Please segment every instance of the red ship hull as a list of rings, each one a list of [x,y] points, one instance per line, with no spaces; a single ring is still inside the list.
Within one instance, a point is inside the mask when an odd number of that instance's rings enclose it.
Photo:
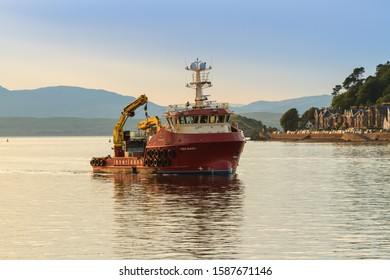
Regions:
[[[200,134],[183,134],[170,132],[162,129],[150,139],[146,148],[146,161],[153,159],[153,163],[155,163],[154,159],[148,151],[159,150],[163,157],[167,149],[168,165],[163,165],[158,167],[157,173],[172,173],[176,174],[181,173],[235,173],[244,144],[244,138],[243,134],[239,132]]]
[[[116,157],[96,158],[97,164],[93,165],[93,172],[116,173],[141,173],[164,174],[183,174],[187,173],[210,174],[222,174],[220,173],[232,174],[236,172],[239,161],[245,142],[242,131],[223,133],[187,134],[175,133],[162,129],[151,137],[146,145],[143,157]]]

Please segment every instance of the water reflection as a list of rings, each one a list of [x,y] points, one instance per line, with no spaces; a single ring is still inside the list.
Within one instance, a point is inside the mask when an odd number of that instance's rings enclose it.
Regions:
[[[118,258],[137,259],[187,259],[234,258],[239,253],[240,239],[238,232],[243,219],[242,209],[243,199],[243,184],[237,177],[217,176],[147,176],[119,174],[108,176],[94,176],[97,180],[111,181],[114,186],[114,218],[113,249]]]
[[[333,216],[338,217],[335,221],[335,226],[338,230],[335,239],[338,243],[335,247],[335,252],[339,255],[343,255],[349,258],[375,258],[388,257],[390,250],[390,240],[389,236],[390,222],[389,210],[390,192],[389,186],[390,174],[388,167],[390,160],[390,151],[388,144],[377,145],[371,144],[351,144],[342,146],[334,152],[336,154],[335,158],[339,158],[336,171],[337,176],[335,179],[337,183],[332,190],[333,197],[332,202]],[[342,185],[344,188],[337,188]]]

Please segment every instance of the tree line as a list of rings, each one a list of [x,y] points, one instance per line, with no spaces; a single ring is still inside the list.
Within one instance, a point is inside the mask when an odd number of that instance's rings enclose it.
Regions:
[[[365,106],[380,105],[386,102],[390,102],[390,63],[388,60],[386,63],[377,65],[375,75],[364,78],[363,75],[365,71],[364,67],[355,68],[351,74],[347,77],[345,79],[342,85],[336,85],[333,89],[332,93],[333,97],[331,107],[334,109],[338,109],[342,110],[347,109],[353,106]]]
[[[357,107],[379,105],[390,101],[390,61],[385,62],[387,63],[377,65],[375,75],[364,78],[363,74],[365,71],[364,67],[355,68],[350,75],[345,78],[342,84],[335,85],[331,94],[333,95],[331,106],[331,109],[337,109],[341,111],[355,106]],[[313,107],[308,110],[300,117],[296,108],[291,108],[283,114],[280,120],[280,124],[285,131],[289,130],[292,131],[297,130],[299,123],[307,123],[307,121],[314,119],[314,113],[317,108]]]
[[[299,128],[299,124],[304,124],[308,122],[309,121],[314,120],[314,114],[316,110],[318,110],[319,109],[315,107],[311,107],[310,109],[305,112],[302,116],[299,116],[299,114],[296,108],[292,108],[283,114],[280,120],[280,123],[284,131],[294,131],[298,129]]]

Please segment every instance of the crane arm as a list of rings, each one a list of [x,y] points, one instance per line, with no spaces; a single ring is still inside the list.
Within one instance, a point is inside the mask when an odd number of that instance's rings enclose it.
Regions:
[[[146,130],[152,128],[153,126],[157,126],[157,132],[162,126],[161,120],[156,116],[152,116],[154,117],[150,117],[143,121],[138,122],[138,130]]]
[[[113,139],[115,152],[119,152],[119,148],[122,149],[124,139],[124,135],[123,128],[128,118],[129,117],[133,117],[135,113],[135,110],[141,106],[147,103],[148,99],[145,95],[141,95],[135,100],[124,108],[113,130]]]

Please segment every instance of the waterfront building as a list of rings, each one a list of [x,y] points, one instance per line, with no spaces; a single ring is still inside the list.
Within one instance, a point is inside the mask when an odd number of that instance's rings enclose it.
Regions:
[[[340,110],[336,110],[327,108],[317,109],[314,114],[315,120],[314,128],[320,130],[325,129],[338,129],[342,128],[347,129],[347,128],[366,129],[371,128],[386,129],[390,129],[390,103],[384,103],[386,104],[364,107],[352,107],[341,112]]]

